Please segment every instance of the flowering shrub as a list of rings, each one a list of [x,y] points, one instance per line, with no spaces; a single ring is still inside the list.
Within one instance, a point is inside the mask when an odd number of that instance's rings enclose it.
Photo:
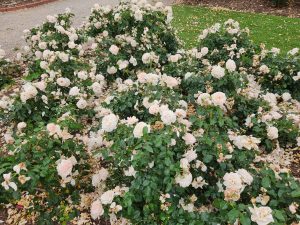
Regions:
[[[142,69],[159,67],[167,62],[167,55],[176,53],[180,45],[179,41],[170,24],[172,17],[172,11],[170,7],[164,7],[162,3],[157,3],[153,6],[142,1],[141,2],[121,3],[119,7],[112,8],[108,6],[102,7],[95,5],[89,18],[89,22],[85,24],[85,29],[88,37],[94,37],[96,40],[92,47],[96,49],[97,58],[95,62],[97,65],[97,71],[102,73],[110,81],[116,77],[126,78],[134,76],[136,71]]]
[[[95,5],[88,20],[76,30],[71,24],[72,13],[68,10],[62,14],[47,17],[47,22],[24,33],[28,44],[20,61],[26,66],[22,82],[7,96],[0,97],[1,125],[5,131],[1,136],[2,140],[0,166],[0,200],[8,213],[6,224],[91,224],[109,220],[111,224],[259,224],[299,224],[300,184],[290,173],[289,168],[293,158],[290,152],[300,147],[300,107],[298,86],[300,66],[298,49],[293,49],[285,57],[275,48],[268,50],[251,42],[248,29],[240,29],[238,22],[229,19],[224,25],[217,24],[201,33],[198,47],[190,50],[181,49],[180,43],[170,23],[172,16],[171,9],[159,3],[151,5],[144,1],[131,1],[112,7]]]
[[[20,72],[20,67],[16,64],[11,62],[7,59],[5,59],[5,51],[0,48],[0,90],[6,85],[11,83],[13,78],[17,77],[17,76]]]

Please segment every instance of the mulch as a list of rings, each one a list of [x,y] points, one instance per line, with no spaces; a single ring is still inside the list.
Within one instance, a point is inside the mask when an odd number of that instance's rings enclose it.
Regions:
[[[0,12],[16,11],[17,10],[23,9],[30,8],[45,4],[56,1],[58,0],[0,0]]]
[[[295,177],[300,178],[300,149],[298,150],[293,151],[293,161],[291,165],[291,169],[290,167],[292,173]]]
[[[224,8],[232,10],[247,12],[259,13],[263,13],[275,15],[293,17],[300,18],[300,0],[296,0],[288,6],[279,7],[275,7],[270,0],[214,0],[179,0],[179,3],[186,3],[194,5],[198,5],[202,6],[211,7]]]

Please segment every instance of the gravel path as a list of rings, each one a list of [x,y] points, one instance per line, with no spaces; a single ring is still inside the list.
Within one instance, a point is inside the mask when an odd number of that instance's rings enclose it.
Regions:
[[[24,45],[25,42],[22,39],[23,30],[31,28],[45,21],[47,15],[57,14],[64,11],[65,8],[70,8],[75,15],[74,25],[80,25],[84,18],[89,15],[90,10],[92,6],[96,3],[104,5],[112,4],[111,5],[117,4],[120,0],[59,0],[59,1],[47,4],[33,8],[23,10],[11,12],[0,13],[0,44],[1,48],[5,50],[9,56],[13,56],[14,54],[13,48],[19,48]]]

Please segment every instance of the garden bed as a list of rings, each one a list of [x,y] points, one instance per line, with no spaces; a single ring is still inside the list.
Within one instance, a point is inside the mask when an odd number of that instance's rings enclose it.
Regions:
[[[173,16],[171,8],[158,3],[152,6],[143,2],[122,2],[116,7],[95,5],[84,25],[76,29],[72,25],[71,20],[74,15],[67,9],[65,13],[47,17],[47,22],[24,33],[28,45],[16,64],[23,64],[25,68],[20,86],[12,92],[5,86],[0,95],[0,118],[5,128],[0,137],[4,141],[1,151],[3,155],[0,159],[0,203],[9,211],[0,213],[0,217],[9,225],[30,223],[37,224],[103,224],[98,221],[108,221],[112,224],[193,224],[202,225],[221,224],[262,225],[285,224],[297,225],[300,221],[300,184],[290,172],[290,166],[294,158],[292,152],[300,147],[300,83],[300,58],[299,49],[295,48],[282,55],[278,48],[267,49],[263,44],[257,46],[249,37],[249,29],[241,27],[239,22],[231,19],[214,24],[199,33],[199,39],[192,49],[184,48],[171,24]],[[1,50],[0,60],[5,66],[9,61]]]
[[[186,0],[180,1],[180,2],[199,5],[204,6],[211,7],[224,8],[232,10],[251,12],[262,13],[292,17],[300,17],[300,4],[296,3],[293,3],[289,6],[278,7],[274,7],[274,6],[270,0],[251,0],[253,1],[245,0],[231,0],[227,1],[221,0]]]
[[[17,10],[34,7],[44,4],[52,2],[58,0],[4,0],[0,2],[0,12],[14,11]]]

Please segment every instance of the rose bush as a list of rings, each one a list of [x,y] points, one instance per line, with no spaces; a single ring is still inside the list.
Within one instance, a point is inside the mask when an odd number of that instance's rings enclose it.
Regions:
[[[7,213],[6,224],[32,223],[37,224],[98,224],[106,220],[113,224],[259,224],[299,224],[300,184],[289,171],[293,157],[290,153],[300,147],[300,109],[298,84],[299,80],[300,66],[298,49],[293,49],[286,56],[279,54],[279,49],[268,50],[251,42],[248,29],[241,29],[236,21],[230,20],[207,29],[200,34],[198,47],[188,50],[183,49],[170,23],[172,18],[171,8],[158,3],[151,5],[144,1],[125,1],[114,7],[95,5],[88,20],[79,28],[72,27],[71,19],[73,15],[69,10],[62,14],[47,17],[47,22],[24,33],[28,44],[18,63],[25,65],[24,78],[16,87],[0,99],[2,138],[0,173],[1,179],[0,200]]]

